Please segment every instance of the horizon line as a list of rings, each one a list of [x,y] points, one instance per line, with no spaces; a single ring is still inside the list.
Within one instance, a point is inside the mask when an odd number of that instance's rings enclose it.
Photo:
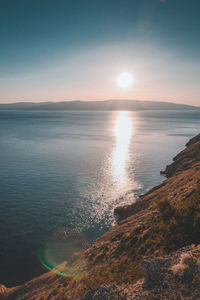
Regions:
[[[157,100],[152,100],[130,99],[126,99],[122,98],[116,99],[110,98],[112,99],[96,100],[85,100],[87,99],[81,100],[77,99],[69,100],[61,100],[55,101],[57,100],[47,101],[43,100],[34,102],[32,101],[22,101],[6,102],[8,103],[3,102],[1,103],[0,101],[0,105],[4,105],[23,104],[42,104],[53,103],[55,104],[67,102],[100,102],[119,101],[131,101],[146,102],[163,103],[167,103],[172,104],[189,106],[198,108],[200,107],[192,104],[180,103],[179,103],[167,100],[163,100],[155,101]]]

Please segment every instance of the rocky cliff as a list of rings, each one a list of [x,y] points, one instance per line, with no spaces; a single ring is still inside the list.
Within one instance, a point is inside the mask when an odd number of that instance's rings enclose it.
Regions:
[[[163,171],[167,178],[162,183],[141,197],[139,201],[129,206],[116,208],[115,212],[119,217],[118,223],[108,232],[97,240],[92,247],[83,252],[87,264],[87,270],[81,275],[74,278],[67,278],[51,273],[45,274],[20,286],[9,289],[3,286],[0,287],[1,299],[10,299],[88,299],[200,299],[200,178],[200,134],[189,141],[186,148],[174,158],[174,162]]]

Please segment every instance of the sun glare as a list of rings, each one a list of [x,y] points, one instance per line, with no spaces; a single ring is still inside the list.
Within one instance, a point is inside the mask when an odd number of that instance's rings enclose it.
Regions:
[[[122,88],[128,88],[133,82],[133,78],[131,74],[131,73],[126,72],[122,72],[118,77],[117,79],[118,85]]]

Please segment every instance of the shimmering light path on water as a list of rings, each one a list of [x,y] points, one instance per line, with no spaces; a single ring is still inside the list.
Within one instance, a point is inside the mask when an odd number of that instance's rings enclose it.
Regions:
[[[113,210],[117,205],[130,203],[142,193],[161,182],[160,170],[172,161],[172,157],[183,148],[189,138],[200,132],[200,112],[175,111],[162,112],[36,112],[4,111],[0,113],[0,212],[0,242],[1,246],[0,257],[0,282],[11,286],[32,278],[44,271],[39,260],[41,249],[54,256],[55,248],[50,246],[58,232],[69,232],[76,229],[89,243],[106,231],[114,223]],[[65,240],[64,247],[70,242]],[[73,240],[72,245],[77,242]]]
[[[116,144],[113,153],[114,177],[115,176],[117,181],[119,185],[123,184],[127,186],[128,186],[128,175],[127,170],[126,170],[129,152],[129,146],[131,137],[133,133],[133,126],[132,121],[133,121],[129,116],[129,112],[125,111],[122,111],[118,113],[114,128],[114,133],[116,137]]]

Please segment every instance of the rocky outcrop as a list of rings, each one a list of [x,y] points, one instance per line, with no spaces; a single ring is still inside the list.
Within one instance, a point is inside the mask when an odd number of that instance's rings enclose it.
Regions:
[[[181,152],[175,157],[173,158],[173,162],[171,165],[167,166],[165,170],[160,172],[165,175],[166,175],[167,178],[171,177],[183,171],[191,168],[198,162],[200,162],[200,134],[190,140],[186,145],[187,148],[185,149]]]
[[[7,289],[4,285],[0,284],[0,297],[4,295],[5,295],[5,294],[7,291]]]
[[[5,288],[3,293],[1,294],[0,295],[0,300],[5,300],[3,299],[10,300],[48,300],[50,299],[55,300],[59,299],[61,300],[60,295],[62,295],[62,288],[67,285],[67,283],[69,279],[58,275],[52,272],[48,272],[48,273],[42,275],[34,279],[23,284],[23,285],[11,288]]]
[[[186,147],[190,147],[190,146],[199,142],[200,140],[200,134],[198,134],[198,135],[190,139],[188,143],[187,142]]]
[[[192,170],[193,167],[194,169],[193,175],[200,167],[200,134],[193,138],[189,140],[189,141],[186,145],[186,149],[180,152],[177,156],[173,158],[173,163],[167,166],[165,170],[160,172],[168,178],[175,176],[182,173],[187,170]],[[137,201],[131,205],[121,206],[115,208],[114,212],[117,221],[121,221],[135,214],[144,209],[148,208],[150,200],[155,199],[157,193],[162,190],[166,190],[170,187],[173,186],[175,193],[178,189],[172,185],[170,181],[165,181],[157,186],[153,188],[144,195],[141,196],[139,201]],[[187,195],[186,189],[184,190],[185,197]],[[188,174],[186,179],[190,181]],[[174,182],[178,179],[176,178]],[[183,195],[183,193],[180,194]],[[185,182],[184,185],[185,187]]]
[[[114,212],[115,218],[117,222],[121,221],[126,218],[130,217],[130,216],[140,212],[141,211],[147,208],[149,204],[147,201],[142,201],[142,197],[140,200],[141,201],[136,201],[136,202],[130,205],[123,206],[119,206],[114,209]]]

